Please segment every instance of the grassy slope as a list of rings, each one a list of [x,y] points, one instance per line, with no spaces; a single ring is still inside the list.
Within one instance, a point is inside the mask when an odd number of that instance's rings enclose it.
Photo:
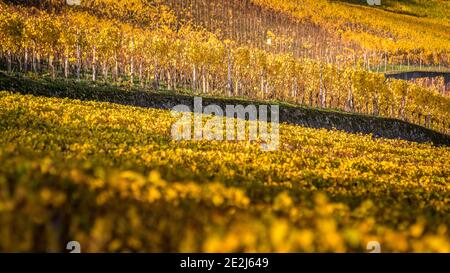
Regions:
[[[393,138],[399,138],[412,141],[423,142],[432,142],[438,145],[450,145],[450,136],[413,124],[399,120],[355,113],[351,113],[330,109],[318,109],[295,105],[277,101],[255,101],[242,98],[215,97],[202,94],[196,94],[203,97],[203,105],[214,104],[224,107],[228,104],[239,104],[246,105],[251,104],[260,105],[275,104],[280,106],[280,121],[283,122],[317,128],[337,129],[352,133],[372,134],[378,137]],[[138,87],[132,87],[122,88],[105,83],[98,82],[94,84],[89,82],[59,79],[55,80],[47,78],[31,78],[19,76],[10,76],[0,72],[0,89],[35,95],[112,102],[121,104],[155,108],[170,109],[175,105],[182,104],[192,107],[194,94],[188,90],[175,91],[160,90],[156,91],[148,90],[143,90]]]
[[[5,189],[0,196],[0,251],[19,251],[41,250],[60,251],[68,240],[79,240],[86,251],[364,251],[367,241],[379,240],[384,251],[450,251],[448,237],[449,220],[448,207],[449,148],[385,139],[374,140],[370,137],[282,124],[280,150],[268,153],[260,151],[258,143],[203,141],[171,141],[170,127],[174,119],[167,110],[147,109],[106,103],[38,97],[0,92],[0,188]]]
[[[422,26],[428,30],[425,37],[434,36],[441,36],[449,39],[448,29],[450,26],[450,2],[446,1],[438,0],[382,0],[382,5],[378,6],[368,6],[365,1],[355,0],[343,0],[340,6],[343,9],[347,9],[351,13],[352,10],[362,11],[371,16],[370,20],[376,21],[382,19],[389,21],[400,20],[397,22],[400,26],[416,23],[415,27],[411,28],[409,32],[422,31]],[[395,30],[395,24],[393,26]],[[379,12],[373,10],[375,9]]]
[[[450,4],[448,1],[438,0],[382,0],[382,5],[373,7],[397,13],[419,17],[423,17],[445,20],[450,20]],[[358,0],[354,0],[346,1],[345,0],[341,2],[360,3],[363,1]]]

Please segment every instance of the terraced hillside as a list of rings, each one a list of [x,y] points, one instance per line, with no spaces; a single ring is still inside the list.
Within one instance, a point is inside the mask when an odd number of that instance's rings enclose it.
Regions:
[[[450,33],[450,1],[430,0],[382,0],[382,6],[368,6],[365,1],[290,0],[93,0],[71,5],[62,0],[0,0],[0,252],[62,252],[69,241],[80,242],[83,252],[365,252],[370,242],[379,243],[382,252],[450,252],[450,106],[445,73],[449,71]],[[191,112],[199,95],[212,113],[223,115],[227,105],[242,106],[244,114],[223,119]],[[396,70],[437,72],[432,78],[409,81],[394,78]],[[273,103],[269,124],[254,119],[268,113],[256,108]],[[220,131],[223,126],[243,125],[238,131]],[[268,134],[275,145],[268,149]],[[176,104],[181,108],[177,113],[170,111]]]
[[[422,251],[449,252],[449,148],[396,140],[374,139],[367,136],[281,124],[281,148],[273,152],[262,152],[258,142],[173,141],[169,133],[175,119],[168,111],[66,99],[48,98],[0,92],[0,160],[0,251],[61,251],[67,241],[77,239],[83,246],[83,251],[246,251],[278,252],[295,251],[364,251],[368,241],[375,240],[381,243],[384,251]]]
[[[68,6],[57,2],[45,1],[35,5],[22,5],[12,4],[8,1],[0,2],[0,38],[2,39],[0,65],[9,74],[17,72],[39,76],[59,77],[109,82],[120,85],[139,86],[143,88],[178,90],[190,90],[195,93],[224,96],[235,96],[263,100],[276,100],[313,107],[338,109],[353,112],[399,119],[445,133],[449,130],[448,117],[450,110],[450,100],[440,89],[424,87],[411,83],[386,78],[381,74],[368,71],[371,66],[366,58],[352,57],[350,63],[331,63],[322,58],[311,59],[306,57],[298,58],[289,53],[280,54],[250,45],[227,39],[178,18],[175,11],[157,1],[134,0],[132,5],[126,1],[102,1],[89,2],[80,6]]]
[[[436,0],[431,1],[423,0],[404,1],[382,0],[380,6],[370,5],[364,0],[337,1],[325,0],[238,0],[227,1],[215,0],[210,1],[198,0],[183,1],[182,5],[178,0],[165,0],[164,2],[178,11],[180,17],[188,17],[212,31],[220,31],[226,37],[244,43],[249,43],[274,52],[291,52],[297,56],[305,56],[334,63],[350,63],[356,59],[363,58],[365,66],[384,71],[395,70],[397,65],[405,65],[405,68],[415,65],[421,68],[425,66],[434,66],[438,69],[449,66],[448,59],[450,48],[450,5],[448,1]],[[268,38],[273,43],[267,44]]]
[[[35,78],[18,75],[10,75],[0,72],[0,89],[8,90],[17,93],[51,97],[101,101],[149,108],[170,110],[179,105],[185,105],[194,110],[194,98],[201,98],[204,105],[216,105],[225,109],[227,105],[240,105],[244,106],[274,104],[279,106],[279,121],[285,123],[299,125],[310,128],[320,128],[332,130],[338,130],[350,133],[360,133],[377,137],[393,139],[400,139],[422,143],[427,142],[437,146],[450,145],[450,136],[424,127],[396,119],[379,117],[371,115],[355,114],[336,110],[324,109],[319,109],[291,104],[278,101],[251,100],[243,98],[235,98],[197,94],[193,94],[189,89],[182,93],[163,89],[155,91],[146,90],[138,87],[129,89],[108,84],[109,83],[95,84],[88,82],[67,81],[63,79]]]

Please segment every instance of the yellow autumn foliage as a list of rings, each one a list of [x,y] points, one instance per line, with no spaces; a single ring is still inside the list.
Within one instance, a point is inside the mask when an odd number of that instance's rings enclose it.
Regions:
[[[0,251],[63,251],[68,241],[80,241],[83,252],[145,252],[201,251],[216,252],[299,252],[303,251],[364,252],[369,241],[379,241],[383,252],[449,252],[450,148],[397,140],[374,139],[370,136],[280,124],[280,149],[272,152],[261,151],[259,143],[204,141],[173,141],[169,130],[175,120],[167,110],[146,109],[115,104],[31,96],[0,92]]]

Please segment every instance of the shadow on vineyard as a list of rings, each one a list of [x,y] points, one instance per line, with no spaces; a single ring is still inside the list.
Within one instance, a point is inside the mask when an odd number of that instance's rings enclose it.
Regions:
[[[254,100],[206,96],[202,95],[204,105],[214,104],[224,108],[228,105],[238,105],[280,104],[280,122],[299,125],[312,128],[320,128],[341,130],[350,133],[371,134],[375,137],[398,139],[419,142],[431,142],[436,145],[450,145],[450,136],[420,126],[396,119],[379,117],[369,115],[350,113],[329,109],[319,109],[273,101],[258,101]],[[81,82],[74,80],[43,78],[31,78],[20,74],[10,75],[0,71],[0,90],[5,90],[27,94],[52,97],[100,101],[143,107],[169,110],[178,105],[186,105],[193,109],[194,94],[182,94],[171,91],[163,90],[156,91],[139,89],[138,87],[127,88],[127,89],[100,82],[95,83],[86,81]]]
[[[146,260],[148,266],[163,262],[166,272],[220,272],[219,259],[213,254],[257,256],[244,261],[246,272],[289,272],[278,268],[283,262],[273,260],[271,253],[332,252],[450,252],[450,118],[450,2],[443,0],[359,0],[0,0],[0,252],[157,252],[165,252],[172,261],[164,262],[159,258]],[[296,255],[292,255],[295,270],[307,268]],[[362,267],[350,266],[360,271],[379,263],[371,260]],[[314,265],[337,264],[323,259]]]

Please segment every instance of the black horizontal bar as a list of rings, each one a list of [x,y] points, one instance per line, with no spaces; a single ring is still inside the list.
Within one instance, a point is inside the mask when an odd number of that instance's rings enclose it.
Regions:
[[[443,269],[447,267],[450,255],[446,254],[374,254],[368,253],[346,254],[278,254],[269,253],[247,254],[207,254],[191,253],[183,254],[177,253],[171,254],[167,253],[151,254],[85,254],[0,254],[0,260],[2,268],[14,268],[18,273],[20,268],[30,266],[35,270],[40,269],[50,272],[64,272],[68,270],[76,272],[195,272],[342,272],[389,272],[396,270],[403,272],[424,270],[426,272],[433,272],[433,269]]]

